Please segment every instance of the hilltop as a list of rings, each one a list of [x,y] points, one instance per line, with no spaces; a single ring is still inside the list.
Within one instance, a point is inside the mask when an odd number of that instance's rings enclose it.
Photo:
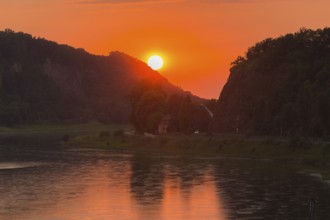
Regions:
[[[220,95],[217,108],[215,125],[217,130],[223,132],[232,132],[252,134],[291,136],[299,135],[316,136],[329,136],[330,130],[330,28],[316,30],[302,29],[296,33],[290,34],[274,39],[266,39],[249,48],[245,57],[239,57],[232,64],[229,78]]]
[[[94,119],[105,122],[128,122],[130,108],[128,96],[132,89],[141,81],[145,80],[161,85],[167,94],[177,94],[190,96],[196,100],[200,99],[172,84],[157,72],[148,67],[145,63],[121,52],[113,52],[106,56],[99,56],[90,54],[83,49],[77,49],[67,45],[63,45],[41,38],[37,38],[22,32],[17,33],[11,30],[0,31],[0,124],[10,125],[20,123],[33,123],[43,121],[84,121]]]

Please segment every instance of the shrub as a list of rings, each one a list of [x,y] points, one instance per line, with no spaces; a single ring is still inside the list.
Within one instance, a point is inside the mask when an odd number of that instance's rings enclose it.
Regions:
[[[103,138],[104,137],[109,137],[110,135],[109,131],[102,131],[99,133],[99,137]]]
[[[160,141],[160,144],[164,144],[168,143],[169,139],[164,137],[161,137],[159,141]]]
[[[121,129],[117,130],[116,129],[113,133],[114,136],[123,136],[124,135],[124,131]]]
[[[66,134],[62,136],[62,141],[65,142],[69,141],[70,137],[68,134]]]

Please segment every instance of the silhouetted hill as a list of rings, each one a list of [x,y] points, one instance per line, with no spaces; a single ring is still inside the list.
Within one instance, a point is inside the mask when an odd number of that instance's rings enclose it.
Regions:
[[[107,56],[98,56],[90,54],[82,49],[76,49],[66,45],[62,45],[23,33],[16,33],[8,29],[0,33],[0,124],[27,123],[39,121],[85,120],[94,119],[110,122],[128,121],[129,111],[128,95],[134,86],[140,81],[145,80],[160,84],[168,94],[177,93],[183,95],[190,94],[171,84],[158,73],[152,70],[144,63],[123,53],[114,52]]]
[[[276,39],[267,39],[248,49],[245,57],[239,57],[232,64],[229,78],[220,95],[216,116],[216,125],[219,131],[279,135],[315,135],[320,136],[329,135],[330,131],[330,27],[320,30],[301,29],[298,33],[284,35]]]

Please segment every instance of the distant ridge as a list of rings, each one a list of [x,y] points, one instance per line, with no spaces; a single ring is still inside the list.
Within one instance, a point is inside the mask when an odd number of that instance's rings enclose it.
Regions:
[[[7,29],[0,32],[0,124],[30,123],[40,121],[84,121],[94,119],[106,122],[128,122],[130,108],[127,97],[133,87],[141,80],[147,80],[160,84],[169,95],[175,93],[192,96],[196,100],[203,100],[175,86],[157,72],[152,70],[143,62],[121,52],[113,52],[108,56],[99,56],[90,54],[82,49],[78,49],[65,45],[61,45],[41,38],[37,38],[22,32],[17,33],[11,30]]]

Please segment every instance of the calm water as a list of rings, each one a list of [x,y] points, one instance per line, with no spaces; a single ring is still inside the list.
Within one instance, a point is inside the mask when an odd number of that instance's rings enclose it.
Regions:
[[[264,161],[205,159],[201,158],[189,159],[174,157],[125,154],[100,150],[68,149],[56,145],[54,140],[22,140],[3,140],[0,146],[0,219],[55,220],[80,219],[135,220],[195,220],[280,219],[308,219],[308,201],[312,196],[317,202],[317,219],[323,220],[330,219],[330,187],[315,178],[300,174],[293,169],[287,166]]]

